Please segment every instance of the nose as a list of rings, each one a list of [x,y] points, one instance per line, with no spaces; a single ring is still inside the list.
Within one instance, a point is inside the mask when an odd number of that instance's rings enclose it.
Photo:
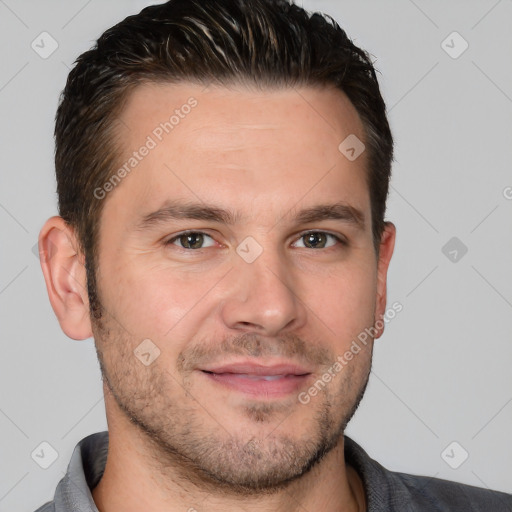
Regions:
[[[221,313],[224,323],[228,328],[240,331],[253,331],[263,336],[274,336],[298,329],[305,324],[307,311],[302,298],[299,295],[300,282],[289,265],[278,255],[272,255],[270,250],[265,250],[253,263],[248,263],[239,257],[235,263],[235,268],[231,271],[227,294],[223,302]]]

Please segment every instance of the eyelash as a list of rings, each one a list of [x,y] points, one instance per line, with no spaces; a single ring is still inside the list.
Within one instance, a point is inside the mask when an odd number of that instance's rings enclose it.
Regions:
[[[348,242],[347,242],[342,238],[332,233],[321,231],[315,230],[311,230],[301,233],[297,240],[299,240],[309,234],[324,234],[334,238],[338,242],[343,246],[348,246]],[[173,245],[173,242],[177,240],[183,236],[190,234],[200,234],[205,235],[213,239],[212,236],[205,232],[192,230],[188,230],[180,233],[163,243],[167,246]],[[199,249],[190,249],[182,247],[176,246],[180,250],[188,252],[199,252],[205,249],[208,249],[208,247]],[[318,251],[321,250],[327,251],[337,248],[333,246],[322,249],[310,249]]]

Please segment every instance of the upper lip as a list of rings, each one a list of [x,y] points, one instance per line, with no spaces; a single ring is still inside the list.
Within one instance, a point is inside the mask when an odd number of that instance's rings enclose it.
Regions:
[[[250,361],[241,361],[227,364],[214,364],[201,367],[200,370],[218,374],[225,373],[256,375],[268,376],[277,375],[305,375],[311,373],[311,370],[306,367],[296,363],[288,362],[276,362],[272,364],[263,364]]]

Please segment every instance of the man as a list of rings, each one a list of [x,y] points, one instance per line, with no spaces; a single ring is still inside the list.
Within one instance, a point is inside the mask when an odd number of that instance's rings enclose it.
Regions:
[[[40,233],[41,260],[50,300],[64,332],[73,339],[94,338],[103,379],[108,431],[88,436],[79,443],[53,500],[38,511],[179,511],[254,510],[313,511],[512,510],[512,495],[436,479],[387,471],[343,432],[362,399],[370,373],[374,340],[382,335],[386,310],[386,277],[395,242],[395,225],[383,220],[394,146],[375,72],[368,55],[352,43],[334,21],[279,0],[178,0],[147,8],[103,33],[94,48],[80,56],[70,75],[59,106],[56,123],[56,168],[60,216],[49,218]]]

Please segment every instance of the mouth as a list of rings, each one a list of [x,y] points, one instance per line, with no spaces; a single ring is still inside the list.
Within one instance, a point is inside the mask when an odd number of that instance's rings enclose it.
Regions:
[[[248,361],[213,367],[213,366],[201,368],[200,372],[211,382],[237,392],[248,394],[254,397],[275,399],[288,396],[293,393],[297,393],[299,389],[305,385],[312,373],[308,368],[291,363],[280,363],[269,365],[258,364]]]

